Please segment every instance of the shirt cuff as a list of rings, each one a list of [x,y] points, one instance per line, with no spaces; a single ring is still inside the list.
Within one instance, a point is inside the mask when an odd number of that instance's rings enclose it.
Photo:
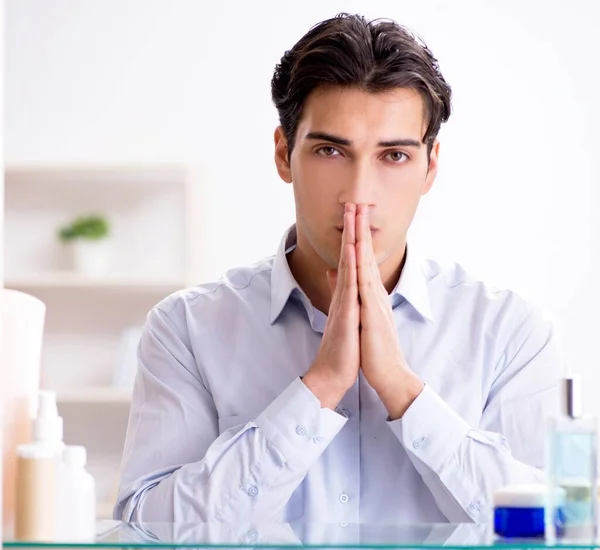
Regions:
[[[320,453],[345,425],[348,419],[327,408],[321,408],[321,403],[300,378],[296,378],[257,418],[255,422],[258,427],[283,455],[286,462],[309,445]]]
[[[417,457],[434,471],[439,473],[447,459],[456,451],[471,429],[470,425],[459,415],[433,390],[426,384],[422,391],[400,419],[388,422],[389,426],[407,451]]]

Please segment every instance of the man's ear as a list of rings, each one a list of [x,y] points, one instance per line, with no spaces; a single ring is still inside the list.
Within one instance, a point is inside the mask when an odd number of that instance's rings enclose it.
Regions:
[[[428,168],[425,181],[422,188],[421,195],[424,195],[429,192],[434,182],[437,175],[438,169],[439,148],[440,144],[438,140],[435,140],[431,152],[429,156],[429,161]]]
[[[277,170],[282,180],[288,183],[292,182],[291,166],[290,166],[287,140],[283,132],[283,128],[280,126],[275,129],[274,136],[275,149],[274,158]]]

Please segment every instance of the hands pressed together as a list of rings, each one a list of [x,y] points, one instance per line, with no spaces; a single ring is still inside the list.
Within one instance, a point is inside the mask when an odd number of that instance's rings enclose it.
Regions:
[[[405,360],[398,338],[388,294],[382,282],[373,247],[369,218],[368,205],[346,204],[345,209],[341,251],[338,269],[328,271],[327,276],[332,293],[331,303],[320,349],[314,363],[303,378],[304,382],[320,400],[323,406],[333,408],[337,405],[356,380],[360,369],[371,386],[379,395],[388,412],[391,419],[400,418],[423,389],[423,383],[411,370]]]

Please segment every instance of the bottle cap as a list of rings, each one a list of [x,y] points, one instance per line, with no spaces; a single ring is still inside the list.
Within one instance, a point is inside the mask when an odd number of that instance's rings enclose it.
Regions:
[[[494,496],[494,508],[542,508],[546,506],[548,497],[551,494],[549,486],[544,484],[525,484],[523,485],[510,485],[503,487],[496,492]],[[567,491],[562,488],[558,487],[555,490],[555,496],[557,504],[563,503]]]
[[[71,466],[75,466],[84,467],[87,461],[87,455],[86,450],[84,446],[76,445],[67,445],[63,450],[62,458],[64,463]]]
[[[33,422],[33,438],[34,442],[57,444],[61,443],[63,438],[63,419],[58,414],[56,399],[56,392],[52,391],[45,390],[38,392],[38,405],[37,414]]]
[[[575,419],[583,416],[583,396],[582,379],[581,375],[575,374],[571,374],[564,379],[563,378],[562,389],[562,405],[563,413],[569,417]]]

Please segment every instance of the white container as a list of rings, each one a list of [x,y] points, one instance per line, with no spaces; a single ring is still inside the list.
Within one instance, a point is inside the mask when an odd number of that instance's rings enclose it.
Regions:
[[[64,448],[62,461],[59,467],[57,481],[57,497],[56,538],[57,542],[74,543],[94,542],[96,533],[96,506],[95,481],[93,477],[86,469],[87,456],[86,449],[82,446],[68,445]]]
[[[73,265],[74,268],[78,273],[92,277],[99,277],[107,275],[110,270],[111,250],[110,243],[107,239],[97,240],[79,238],[70,243]]]

